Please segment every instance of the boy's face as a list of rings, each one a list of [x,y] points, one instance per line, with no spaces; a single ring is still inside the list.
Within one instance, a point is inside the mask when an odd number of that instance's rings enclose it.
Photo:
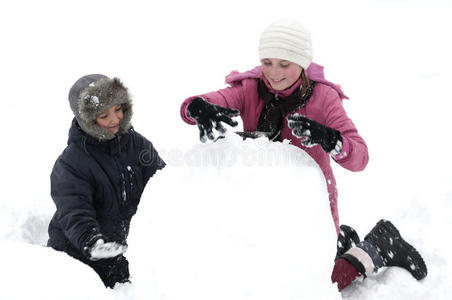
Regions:
[[[98,115],[96,119],[97,124],[103,128],[107,129],[111,134],[115,134],[119,131],[119,127],[120,123],[124,116],[123,113],[122,105],[118,104],[111,107],[104,112]]]

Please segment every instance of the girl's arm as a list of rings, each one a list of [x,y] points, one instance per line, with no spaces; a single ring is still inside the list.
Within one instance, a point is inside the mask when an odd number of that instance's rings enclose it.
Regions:
[[[187,98],[181,105],[180,113],[182,118],[186,123],[193,125],[197,123],[191,118],[187,114],[187,107],[193,99],[200,97],[210,103],[220,105],[220,106],[232,109],[236,109],[242,112],[243,110],[244,97],[243,88],[242,84],[239,83],[231,87],[227,87],[227,88],[205,94],[191,97]]]
[[[367,146],[363,138],[358,133],[358,131],[352,121],[347,115],[343,106],[342,101],[337,93],[333,90],[329,90],[326,96],[328,100],[325,103],[323,109],[326,113],[325,125],[338,130],[341,134],[343,142],[343,146],[341,152],[337,155],[333,156],[334,160],[343,167],[352,171],[361,171],[366,167],[369,158]]]

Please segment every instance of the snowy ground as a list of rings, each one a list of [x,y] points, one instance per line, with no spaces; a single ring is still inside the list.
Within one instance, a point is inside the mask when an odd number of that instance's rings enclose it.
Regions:
[[[303,293],[317,299],[335,299],[341,296],[328,281],[334,254],[334,235],[317,168],[289,145],[260,142],[242,143],[232,136],[215,144],[199,145],[196,128],[185,125],[179,118],[178,107],[185,97],[223,87],[224,76],[232,69],[246,70],[257,65],[257,39],[262,28],[278,17],[298,15],[313,32],[315,62],[326,66],[327,78],[342,85],[350,99],[343,104],[368,144],[371,158],[366,171],[355,174],[335,166],[339,190],[341,222],[354,226],[363,237],[381,217],[390,219],[397,225],[406,239],[415,245],[426,260],[430,275],[419,283],[405,271],[394,268],[383,270],[375,276],[354,284],[342,293],[342,299],[449,299],[452,292],[452,261],[449,254],[452,244],[448,238],[452,211],[450,115],[451,52],[452,4],[447,1],[397,1],[298,1],[294,8],[291,1],[259,1],[228,1],[220,5],[211,1],[191,1],[151,4],[134,1],[38,1],[17,1],[0,7],[1,48],[0,55],[3,115],[0,121],[2,144],[0,154],[2,167],[0,209],[0,254],[2,262],[0,299],[90,299],[303,299]],[[132,93],[135,101],[134,127],[152,141],[169,166],[151,180],[131,229],[128,254],[134,285],[121,286],[114,290],[104,289],[91,269],[63,255],[42,247],[47,238],[46,227],[54,209],[49,193],[49,175],[54,161],[64,148],[71,119],[67,93],[73,82],[83,75],[96,72],[121,77]],[[296,160],[264,162],[258,152]],[[198,159],[214,154],[223,155],[223,165]],[[196,197],[196,186],[205,192]]]

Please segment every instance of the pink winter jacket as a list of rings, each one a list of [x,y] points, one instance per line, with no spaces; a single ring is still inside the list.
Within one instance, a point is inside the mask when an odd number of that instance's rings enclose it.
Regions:
[[[339,130],[342,136],[343,142],[342,152],[332,158],[343,167],[352,171],[362,171],[368,163],[368,150],[365,142],[358,132],[352,121],[347,116],[342,104],[342,99],[348,98],[343,93],[340,87],[326,80],[323,73],[323,67],[312,62],[307,71],[308,78],[316,82],[312,96],[305,106],[293,113],[298,113],[329,127]],[[239,110],[245,131],[256,131],[258,122],[264,103],[258,96],[258,81],[262,76],[260,66],[243,73],[233,72],[226,77],[226,82],[232,86],[221,90],[189,98],[184,101],[180,111],[183,120],[190,124],[197,124],[187,114],[186,109],[191,100],[198,96],[211,103]],[[293,144],[307,152],[318,164],[323,172],[326,180],[332,216],[337,233],[339,228],[339,221],[336,182],[330,164],[330,155],[323,150],[319,145],[309,148],[302,145],[299,139],[294,136],[285,119],[281,135],[281,140],[288,139]],[[291,93],[296,86],[279,93],[283,96]],[[272,90],[267,81],[268,90],[278,93],[277,91]]]

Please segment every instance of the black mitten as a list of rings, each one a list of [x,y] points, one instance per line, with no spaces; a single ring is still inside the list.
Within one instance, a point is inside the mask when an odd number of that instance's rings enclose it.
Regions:
[[[107,287],[113,288],[116,283],[123,283],[130,282],[129,264],[127,260],[124,256],[120,255],[112,259],[110,264],[108,266],[108,272],[106,272],[106,276],[102,277],[102,279]]]
[[[209,103],[201,98],[196,98],[191,101],[187,108],[187,112],[189,116],[195,120],[198,126],[200,133],[200,138],[201,142],[205,142],[207,139],[214,140],[215,137],[212,131],[213,127],[214,128],[221,133],[219,134],[224,134],[226,130],[221,123],[222,122],[229,124],[231,126],[237,126],[238,123],[231,118],[239,115],[239,111],[234,109],[225,108],[221,106]]]
[[[91,265],[98,274],[102,280],[106,287],[113,288],[116,283],[123,283],[130,282],[129,264],[127,260],[122,254],[118,256],[113,258],[105,259],[95,262]]]
[[[321,146],[325,152],[330,152],[336,147],[338,140],[342,141],[341,135],[339,131],[329,127],[323,125],[304,116],[298,114],[294,114],[287,117],[288,122],[288,126],[292,129],[292,133],[298,138],[304,138],[301,142],[304,146],[309,147],[313,146],[317,144]]]

